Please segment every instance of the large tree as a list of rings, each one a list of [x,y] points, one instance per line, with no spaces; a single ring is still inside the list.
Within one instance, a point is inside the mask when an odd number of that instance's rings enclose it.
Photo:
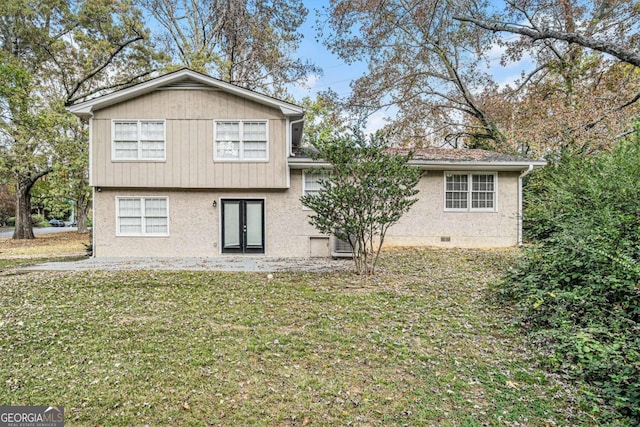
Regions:
[[[640,21],[640,9],[635,1],[627,0],[586,1],[570,0],[555,1],[543,0],[504,1],[492,3],[493,7],[489,8],[476,2],[469,2],[453,19],[501,36],[498,40],[504,52],[502,59],[504,64],[528,57],[536,64],[509,88],[490,88],[483,94],[494,101],[487,109],[499,123],[514,123],[505,132],[512,141],[539,154],[550,149],[576,147],[586,151],[608,147],[612,141],[633,132],[633,120],[640,112],[640,62],[638,33]],[[503,115],[507,109],[509,116]]]
[[[305,97],[300,101],[300,105],[305,109],[305,117],[304,132],[302,142],[303,146],[312,146],[314,141],[320,141],[329,139],[338,134],[342,134],[348,130],[350,118],[345,116],[342,110],[337,104],[338,95],[334,92],[329,90],[317,94],[315,98]]]
[[[631,119],[637,115],[640,86],[636,64],[637,34],[639,9],[631,0],[585,2],[577,0],[530,0],[497,2],[418,0],[375,0],[364,2],[336,0],[326,8],[327,32],[321,35],[329,48],[346,60],[366,60],[370,71],[353,83],[353,92],[344,104],[357,112],[368,113],[387,106],[397,107],[398,115],[391,123],[401,144],[439,144],[443,142],[456,146],[481,146],[507,151],[526,151],[537,154],[569,144],[588,146],[592,140],[608,142],[631,129]],[[527,58],[533,65],[515,82],[509,85],[495,80],[488,67],[494,59],[501,59],[503,65],[512,65]],[[519,37],[504,38],[502,31],[517,33]]]
[[[569,45],[579,46],[610,55],[620,61],[640,67],[640,54],[638,50],[640,43],[637,36],[640,22],[640,8],[636,0],[598,0],[592,1],[570,0],[504,0],[500,2],[492,2],[492,9],[488,10],[486,5],[475,1],[470,2],[465,11],[454,16],[454,20],[472,23],[481,28],[494,32],[504,32],[523,36],[514,44],[529,44],[539,41],[555,44],[559,42]]]
[[[30,191],[36,181],[50,172],[58,162],[64,161],[60,153],[73,151],[61,149],[63,144],[78,144],[73,139],[77,125],[64,110],[64,105],[97,94],[125,86],[145,77],[153,70],[154,57],[148,43],[149,37],[143,26],[140,11],[127,2],[104,0],[67,1],[51,0],[2,1],[3,14],[0,18],[0,61],[2,77],[0,84],[0,143],[7,158],[3,162],[4,173],[9,174],[16,183],[16,224],[14,238],[33,238],[30,217]],[[87,151],[76,150],[77,156],[83,156]]]
[[[319,71],[313,64],[293,56],[303,36],[299,30],[308,12],[302,0],[197,0],[193,1],[171,0],[139,0],[156,20],[160,29],[158,36],[165,49],[172,57],[174,64],[207,73],[228,82],[250,89],[281,97],[286,96],[288,85],[302,81],[310,74]]]
[[[504,137],[488,115],[482,98],[478,96],[479,89],[491,83],[491,77],[478,59],[493,42],[490,34],[461,24],[452,18],[459,6],[450,2],[431,0],[375,0],[363,2],[335,0],[325,10],[326,23],[320,23],[321,36],[330,50],[348,62],[367,61],[369,71],[352,84],[352,93],[344,104],[358,115],[366,115],[382,108],[393,106],[399,111],[392,125],[398,138],[407,144],[419,145],[436,141],[446,141],[455,146],[470,138],[482,145],[484,139],[503,141]]]

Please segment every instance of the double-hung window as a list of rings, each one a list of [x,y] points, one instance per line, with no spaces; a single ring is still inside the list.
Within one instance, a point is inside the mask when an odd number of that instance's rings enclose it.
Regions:
[[[113,144],[112,158],[115,160],[131,160],[162,161],[166,159],[165,138],[165,122],[161,120],[118,120],[113,122],[113,136],[112,140]]]
[[[326,170],[309,170],[303,172],[303,195],[317,195],[322,188],[321,181],[328,179],[330,175],[330,171]]]
[[[445,210],[458,211],[497,211],[497,206],[496,188],[497,180],[497,175],[494,173],[471,173],[445,172]]]
[[[263,161],[268,160],[268,124],[267,120],[249,121],[215,121],[214,160]]]
[[[164,197],[119,197],[116,199],[117,221],[117,235],[122,236],[168,236],[168,198]]]
[[[308,170],[303,173],[304,177],[303,182],[303,195],[317,195],[322,188],[321,181],[328,179],[330,175],[330,171],[324,170]]]

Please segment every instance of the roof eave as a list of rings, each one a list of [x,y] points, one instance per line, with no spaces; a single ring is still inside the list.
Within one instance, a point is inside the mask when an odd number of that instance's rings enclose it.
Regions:
[[[472,171],[476,170],[507,171],[513,171],[517,172],[529,168],[530,165],[535,169],[545,166],[547,163],[543,161],[517,162],[459,161],[430,161],[412,160],[408,163],[423,170],[468,170]],[[289,157],[288,164],[291,169],[320,168],[326,168],[330,166],[330,163],[325,161],[312,159],[307,157],[301,158]]]
[[[304,114],[304,109],[296,105],[233,85],[187,69],[183,69],[172,73],[143,82],[129,88],[124,89],[67,107],[68,111],[81,117],[88,117],[92,115],[93,111],[107,107],[145,94],[157,89],[174,81],[178,81],[186,77],[193,79],[203,84],[229,92],[241,97],[249,99],[262,104],[277,108],[287,117],[297,117]]]
[[[329,162],[320,160],[314,160],[310,158],[299,158],[291,157],[286,160],[290,169],[297,169],[316,168],[325,169],[331,167],[331,165]]]
[[[79,104],[76,106],[72,106],[66,107],[67,111],[68,111],[77,116],[84,119],[91,118],[93,115],[93,108],[90,106],[83,106]]]
[[[466,170],[484,170],[507,171],[521,171],[530,167],[535,169],[545,166],[547,162],[541,161],[519,161],[515,162],[509,161],[456,161],[412,160],[408,163],[424,170],[453,170],[457,169]]]

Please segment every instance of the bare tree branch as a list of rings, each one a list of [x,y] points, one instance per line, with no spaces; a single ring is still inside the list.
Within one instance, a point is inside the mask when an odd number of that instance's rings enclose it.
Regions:
[[[107,85],[101,86],[95,89],[84,92],[77,96],[73,98],[68,100],[68,105],[72,104],[77,101],[83,99],[100,92],[107,91],[114,89],[116,90],[127,87],[134,83],[139,81],[157,70],[153,69],[138,74],[124,81],[120,81],[112,85]]]
[[[74,95],[79,91],[83,84],[89,81],[113,62],[114,58],[116,58],[120,52],[130,45],[145,38],[141,35],[128,40],[121,44],[113,51],[110,54],[104,61],[86,74],[80,79],[79,79],[67,94],[66,103],[70,103],[80,98],[75,96]]]
[[[541,40],[552,39],[559,40],[589,48],[593,50],[611,55],[625,63],[640,67],[640,54],[610,41],[601,40],[575,32],[570,32],[555,30],[547,28],[536,29],[509,23],[500,22],[491,20],[485,20],[472,17],[455,15],[454,19],[459,21],[472,23],[484,29],[496,32],[506,32],[523,35],[535,40]]]

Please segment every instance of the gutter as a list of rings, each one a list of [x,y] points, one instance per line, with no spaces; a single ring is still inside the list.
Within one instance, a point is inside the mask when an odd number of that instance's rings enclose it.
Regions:
[[[505,171],[520,172],[525,168],[530,167],[535,168],[545,166],[545,162],[532,161],[510,162],[493,162],[485,161],[481,162],[463,161],[437,161],[410,161],[409,165],[428,171]],[[309,157],[299,157],[289,156],[288,163],[291,168],[298,169],[320,167],[326,166],[327,162],[315,160]]]
[[[528,175],[532,172],[534,168],[534,164],[529,164],[528,169],[524,171],[519,175],[518,180],[518,214],[517,218],[518,222],[518,246],[522,246],[523,242],[523,178]]]

